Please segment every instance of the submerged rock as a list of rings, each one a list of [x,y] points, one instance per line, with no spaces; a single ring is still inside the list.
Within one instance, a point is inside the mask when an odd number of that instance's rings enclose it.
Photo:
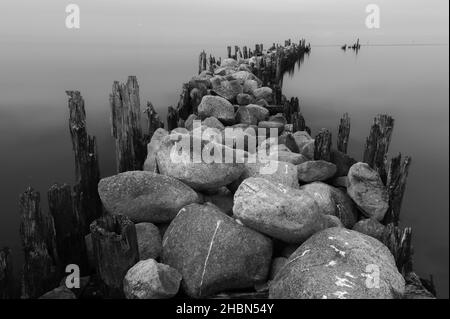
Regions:
[[[219,96],[206,95],[202,99],[201,103],[198,107],[198,113],[201,118],[214,117],[221,121],[222,123],[227,125],[234,123],[234,108],[232,104],[227,100]]]
[[[163,261],[180,272],[183,277],[182,285],[183,289],[190,297],[199,298],[208,296],[231,289],[249,288],[257,284],[265,282],[269,273],[273,246],[270,239],[242,225],[223,213],[214,206],[209,204],[203,205],[194,204],[184,207],[170,225],[163,239]]]
[[[162,249],[162,240],[159,228],[151,223],[139,223],[135,225],[136,229],[137,239],[139,251],[140,260],[152,259],[156,259],[160,256]]]
[[[371,217],[381,221],[384,217],[389,205],[388,202],[388,193],[378,173],[367,164],[359,162],[353,165],[350,169],[348,174],[349,184],[347,188],[348,195],[350,196],[366,217]]]
[[[320,213],[318,205],[312,197],[306,192],[279,184],[271,182],[266,179],[260,177],[256,178],[251,177],[243,181],[236,192],[234,198],[233,214],[247,226],[260,232],[288,243],[300,243],[304,241],[316,232],[328,227],[327,219]]]
[[[358,213],[354,204],[347,194],[336,188],[324,183],[318,182],[304,185],[300,189],[306,192],[312,197],[314,198],[319,207],[320,212],[323,214],[335,216],[340,220],[345,227],[350,228],[355,224],[358,218]],[[338,227],[338,224],[334,225]]]
[[[196,192],[188,186],[175,178],[158,174],[152,172],[138,171],[130,171],[102,179],[99,183],[98,188],[99,195],[104,206],[108,212],[115,214],[122,214],[128,216],[134,223],[145,222],[154,222],[158,223],[171,221],[181,208],[188,204],[198,202],[199,198]]]
[[[131,268],[128,271],[124,279],[124,292],[127,299],[165,299],[170,298],[176,295],[179,289],[180,283],[182,278],[180,273],[176,269],[164,264],[158,263],[153,259],[148,259],[139,262]]]
[[[405,281],[397,269],[394,258],[387,247],[374,238],[343,228],[329,228],[314,235],[301,245],[289,259],[287,263],[278,273],[270,284],[269,293],[270,298],[281,299],[392,299],[402,295],[405,289]]]
[[[298,177],[301,182],[307,183],[319,181],[324,181],[329,179],[335,175],[336,171],[336,166],[329,162],[321,160],[315,161],[307,161],[301,164],[297,165],[298,173]]]

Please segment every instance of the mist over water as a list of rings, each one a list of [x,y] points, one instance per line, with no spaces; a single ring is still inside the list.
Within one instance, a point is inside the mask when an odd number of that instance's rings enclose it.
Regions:
[[[294,74],[284,79],[284,95],[299,97],[303,115],[314,134],[322,127],[331,128],[335,134],[340,116],[347,111],[352,119],[350,154],[361,160],[364,141],[374,116],[379,113],[390,113],[396,120],[390,153],[411,155],[413,159],[403,206],[402,224],[414,226],[415,266],[420,275],[434,274],[440,297],[448,297],[448,130],[448,46],[363,47],[357,56],[352,51],[342,52],[338,46],[324,47],[318,45],[353,43],[358,36],[363,44],[379,44],[448,43],[448,0],[377,0],[381,8],[381,30],[369,30],[364,25],[366,1],[296,0],[269,1],[143,0],[73,0],[81,7],[81,28],[77,31],[65,29],[64,23],[66,3],[56,0],[2,0],[0,5],[0,154],[0,246],[9,245],[17,261],[20,250],[19,233],[18,196],[29,184],[41,192],[42,208],[46,209],[46,190],[55,182],[73,184],[74,164],[68,127],[68,112],[66,90],[80,90],[86,102],[88,132],[98,138],[102,177],[112,175],[115,171],[113,140],[110,136],[108,97],[114,80],[126,81],[127,75],[136,75],[140,85],[141,106],[150,99],[165,120],[167,106],[177,104],[182,84],[196,72],[199,52],[203,50],[217,56],[225,56],[227,45],[249,45],[262,42],[266,48],[275,42],[304,37],[313,45],[311,54]]]

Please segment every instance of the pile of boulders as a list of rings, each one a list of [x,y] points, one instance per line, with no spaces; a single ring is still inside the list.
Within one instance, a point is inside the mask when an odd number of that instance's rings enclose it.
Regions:
[[[140,261],[128,270],[123,283],[126,298],[167,298],[183,295],[195,298],[207,297],[226,292],[267,290],[270,298],[397,298],[404,293],[405,283],[388,248],[380,242],[385,227],[380,223],[388,209],[388,193],[377,172],[364,163],[358,163],[347,155],[333,149],[330,162],[314,159],[314,139],[305,131],[293,132],[283,114],[271,114],[269,105],[273,94],[252,72],[252,61],[225,60],[212,72],[203,72],[192,80],[207,82],[208,94],[203,96],[194,115],[189,116],[183,127],[169,132],[161,128],[155,132],[148,146],[148,154],[143,171],[124,172],[101,180],[98,189],[103,204],[108,213],[125,215],[136,224]],[[231,154],[233,162],[209,161],[210,150]],[[230,142],[225,131],[229,128],[240,128]],[[182,140],[191,142],[187,148],[182,146]],[[267,135],[275,129],[276,134]]]

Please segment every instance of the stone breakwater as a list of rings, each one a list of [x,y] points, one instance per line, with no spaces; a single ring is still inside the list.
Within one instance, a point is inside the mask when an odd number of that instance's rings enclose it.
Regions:
[[[288,40],[284,46],[274,45],[266,51],[258,44],[254,51],[236,47],[234,56],[229,47],[227,59],[217,59],[202,52],[199,61],[199,73],[184,85],[178,106],[169,109],[167,130],[151,104],[147,103],[148,132],[144,133],[140,125],[139,87],[136,78],[130,77],[126,84],[114,83],[111,96],[112,118],[112,134],[115,139],[118,174],[100,180],[95,139],[87,134],[83,99],[78,92],[69,92],[70,126],[76,161],[77,186],[56,185],[49,192],[50,214],[40,214],[39,194],[30,188],[21,196],[22,236],[26,252],[22,296],[30,298],[70,298],[100,296],[107,298],[154,299],[178,297],[205,298],[313,298],[326,299],[381,298],[433,298],[412,270],[410,231],[398,228],[398,219],[410,158],[394,157],[387,166],[385,162],[394,121],[386,115],[375,118],[362,160],[356,160],[346,154],[351,120],[346,114],[341,121],[335,149],[330,131],[322,130],[313,138],[300,111],[298,99],[287,100],[281,93],[282,76],[310,50],[304,41],[295,44]],[[66,264],[76,264],[81,272],[80,288],[74,288],[72,275],[60,282]],[[2,253],[0,260],[7,260],[8,252]]]

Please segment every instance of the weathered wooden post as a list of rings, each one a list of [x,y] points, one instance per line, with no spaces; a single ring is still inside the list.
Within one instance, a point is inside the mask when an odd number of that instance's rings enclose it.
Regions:
[[[386,184],[387,174],[386,169],[387,159],[387,155],[394,125],[394,120],[392,117],[385,114],[379,114],[374,120],[369,136],[366,141],[363,159],[363,161],[369,165],[378,172],[383,182]]]
[[[413,256],[412,243],[412,229],[408,227],[403,230],[391,223],[387,225],[382,240],[385,245],[389,248],[394,257],[398,270],[404,275],[413,271],[412,254]]]
[[[60,271],[64,273],[66,265],[75,264],[79,266],[81,272],[85,274],[89,274],[89,269],[85,244],[84,239],[85,232],[83,222],[76,209],[73,202],[72,191],[70,186],[66,184],[63,185],[53,184],[48,191],[48,199],[49,211],[53,218],[56,237],[56,246],[60,264]]]
[[[139,88],[137,80],[135,76],[129,76],[126,84],[121,84],[117,81],[113,82],[112,93],[110,96],[110,102],[112,114],[112,135],[116,141],[116,157],[117,171],[122,172],[136,170],[141,170],[146,156],[146,146],[143,142],[143,135],[140,121],[141,115],[139,93]]]
[[[177,106],[177,110],[179,118],[186,120],[188,116],[192,113],[192,108],[190,98],[190,87],[189,83],[184,83],[182,86],[182,91],[180,95],[179,101]]]
[[[100,179],[100,174],[96,141],[95,137],[91,137],[87,132],[84,100],[79,91],[65,91],[69,98],[68,102],[69,112],[69,127],[75,159],[75,180],[77,184],[74,188],[76,193],[76,198],[75,207],[81,220],[80,224],[84,225],[84,232],[88,233],[88,228],[90,223],[102,214],[102,205],[98,195],[97,186]]]
[[[390,164],[388,168],[387,185],[389,196],[389,208],[385,216],[384,221],[385,224],[393,223],[396,226],[398,226],[400,219],[400,214],[402,202],[406,187],[406,183],[411,162],[411,157],[405,157],[402,162],[402,158],[401,153],[399,155],[391,159]]]
[[[150,101],[147,101],[147,106],[144,112],[147,116],[148,130],[148,139],[149,141],[152,137],[155,131],[159,128],[164,128],[164,124],[161,120],[159,116],[154,107]]]
[[[14,298],[13,274],[13,269],[12,262],[11,253],[10,249],[6,247],[0,250],[0,299],[10,299]]]
[[[342,118],[341,117],[340,124],[338,130],[337,147],[338,151],[343,152],[341,153],[347,154],[348,143],[349,139],[350,129],[350,118],[348,114],[349,113],[345,113]]]
[[[314,160],[318,160],[331,161],[331,153],[332,135],[330,131],[326,129],[325,129],[320,130],[320,131],[315,138]]]
[[[248,56],[247,46],[243,46],[243,56],[245,60],[246,58],[247,60]]]
[[[232,58],[231,50],[232,50],[231,46],[228,46],[227,48],[228,56],[227,54],[228,58]]]
[[[168,109],[167,121],[168,125],[168,130],[170,131],[178,127],[178,122],[179,118],[177,110],[176,110],[171,106],[169,106]]]
[[[94,251],[98,274],[102,284],[102,289],[106,298],[118,298],[123,297],[123,280],[128,270],[139,261],[139,256],[135,224],[123,215],[106,215],[101,218],[93,222],[90,226]]]
[[[20,232],[24,254],[24,261],[22,281],[22,290],[21,295],[23,299],[36,298],[54,288],[58,285],[59,275],[58,267],[59,261],[56,246],[56,239],[53,220],[50,214],[42,213],[40,206],[40,194],[30,187],[19,197],[19,210],[21,217]]]

